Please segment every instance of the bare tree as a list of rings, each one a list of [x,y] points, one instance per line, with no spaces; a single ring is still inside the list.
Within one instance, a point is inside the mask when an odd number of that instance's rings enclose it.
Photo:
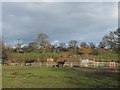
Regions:
[[[3,64],[7,64],[8,65],[7,61],[8,62],[10,60],[12,48],[8,46],[5,46],[4,41],[1,42],[2,48],[2,58],[1,56],[2,62]]]
[[[65,43],[61,43],[60,42],[59,47],[64,48],[66,47],[66,44]]]
[[[120,44],[119,39],[118,41],[120,33],[119,29],[115,30],[117,31],[111,31],[103,37],[101,43],[102,41],[102,45],[104,43],[107,47],[113,49],[118,48],[118,47]]]
[[[49,45],[50,44],[48,40],[47,41],[48,37],[46,34],[42,33],[40,33],[35,41],[36,44],[39,49],[42,49],[43,54],[44,53],[46,49]]]
[[[92,42],[90,42],[89,45],[89,47],[93,49],[96,48],[95,44]]]
[[[22,49],[21,46],[23,45],[23,41],[19,39],[15,42],[16,50],[16,52],[20,53],[24,51]]]
[[[106,44],[109,48],[115,48],[116,46],[114,42],[116,41],[115,38],[116,40],[114,32],[110,31],[107,35],[105,35],[103,39],[105,40]]]
[[[77,48],[78,42],[79,41],[74,40],[70,40],[68,44],[69,47],[72,48]]]
[[[106,46],[105,42],[103,41],[99,42],[99,43],[98,47],[101,48],[105,48]]]
[[[16,44],[16,48],[21,48],[22,44],[23,44],[22,40],[18,39],[17,38]]]
[[[120,44],[120,29],[119,27],[116,31],[112,32],[111,31],[108,35],[108,42],[112,44],[113,45],[115,45],[113,46],[119,48]]]
[[[90,46],[85,42],[81,42],[80,45],[81,48],[86,48]]]

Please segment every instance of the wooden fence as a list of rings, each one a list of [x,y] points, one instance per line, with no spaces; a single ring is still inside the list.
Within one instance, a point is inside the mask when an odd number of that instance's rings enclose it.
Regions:
[[[115,69],[119,67],[120,65],[119,63],[113,62],[95,62],[91,63],[87,62],[65,62],[64,67],[82,67],[95,68],[110,68]],[[33,64],[32,62],[30,66],[43,67],[51,67],[57,64],[56,62],[34,62]],[[25,63],[9,63],[9,65],[16,66],[14,65],[25,66]],[[26,65],[27,67],[27,62]]]

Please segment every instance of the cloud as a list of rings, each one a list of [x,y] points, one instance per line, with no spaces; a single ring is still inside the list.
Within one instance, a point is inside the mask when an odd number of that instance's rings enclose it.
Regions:
[[[109,2],[105,3],[106,2],[100,3],[90,2],[84,3],[86,2],[81,2],[77,3],[73,2],[66,2],[62,3],[50,2],[33,3],[23,2],[14,2],[8,3],[10,2],[6,2],[2,4],[3,8],[3,36],[5,41],[8,42],[13,41],[17,39],[21,39],[26,42],[31,42],[36,38],[39,33],[45,33],[49,36],[49,40],[53,43],[56,39],[57,40],[61,42],[67,42],[70,40],[74,40],[91,42],[92,41],[96,43],[98,43],[101,39],[110,29],[115,30],[117,27],[117,18],[118,20],[117,13],[117,3],[113,3]]]
[[[2,3],[0,3],[0,37],[1,39],[2,33]],[[0,40],[0,41],[1,41],[2,40]]]
[[[58,40],[56,40],[50,43],[53,45],[59,45],[60,41]]]

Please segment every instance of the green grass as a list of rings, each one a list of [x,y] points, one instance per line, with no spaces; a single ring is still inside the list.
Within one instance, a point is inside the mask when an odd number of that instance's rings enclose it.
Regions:
[[[34,53],[22,53],[24,54],[18,53],[11,53],[9,56],[9,60],[16,61],[25,62],[23,61],[33,59],[37,60],[38,58],[42,60],[44,60],[42,59],[46,60],[46,58],[50,57],[54,57],[55,59],[55,57],[59,58],[61,55],[67,57],[67,60],[74,60],[74,54],[71,59],[70,56],[68,59],[69,53],[68,52],[66,53],[60,52],[62,53],[47,52],[49,53],[38,53],[32,52]],[[102,59],[110,61],[108,60],[112,60],[115,61],[120,60],[118,58],[118,54],[116,53],[108,53],[106,54],[101,54],[94,56],[92,56],[93,58],[96,57],[96,58],[98,61]],[[91,56],[92,55],[88,55],[88,58],[91,58]],[[79,58],[84,56],[81,56],[83,55],[79,56]]]
[[[44,87],[53,88],[81,88],[85,87],[87,88],[94,87],[92,88],[106,87],[104,88],[113,87],[117,87],[118,85],[118,74],[116,73],[108,72],[104,72],[101,70],[96,71],[85,69],[78,69],[68,68],[64,68],[48,67],[50,68],[44,67],[29,67],[11,66],[3,66],[2,78],[3,84],[3,88],[46,88]],[[85,70],[87,71],[84,71]]]
[[[23,54],[19,53],[11,53],[9,56],[9,60],[16,61],[23,61],[33,59],[38,59],[38,58],[42,59],[54,56],[55,57],[60,57],[61,53],[51,53],[53,52],[47,53],[36,53],[32,52],[34,53],[21,53]]]
[[[118,54],[116,53],[108,53],[106,54],[101,54],[97,56],[97,59],[102,59],[100,58],[107,60],[114,60],[112,61],[120,60],[118,58]]]

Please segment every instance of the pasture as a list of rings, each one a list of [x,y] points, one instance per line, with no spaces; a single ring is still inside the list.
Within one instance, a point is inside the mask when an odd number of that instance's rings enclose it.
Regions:
[[[3,66],[2,69],[2,84],[3,88],[113,88],[118,87],[118,84],[120,80],[118,76],[118,72],[109,71],[104,69],[95,69],[79,68],[73,68],[63,67],[65,68],[59,67],[35,67],[29,66],[31,67],[23,66]]]

